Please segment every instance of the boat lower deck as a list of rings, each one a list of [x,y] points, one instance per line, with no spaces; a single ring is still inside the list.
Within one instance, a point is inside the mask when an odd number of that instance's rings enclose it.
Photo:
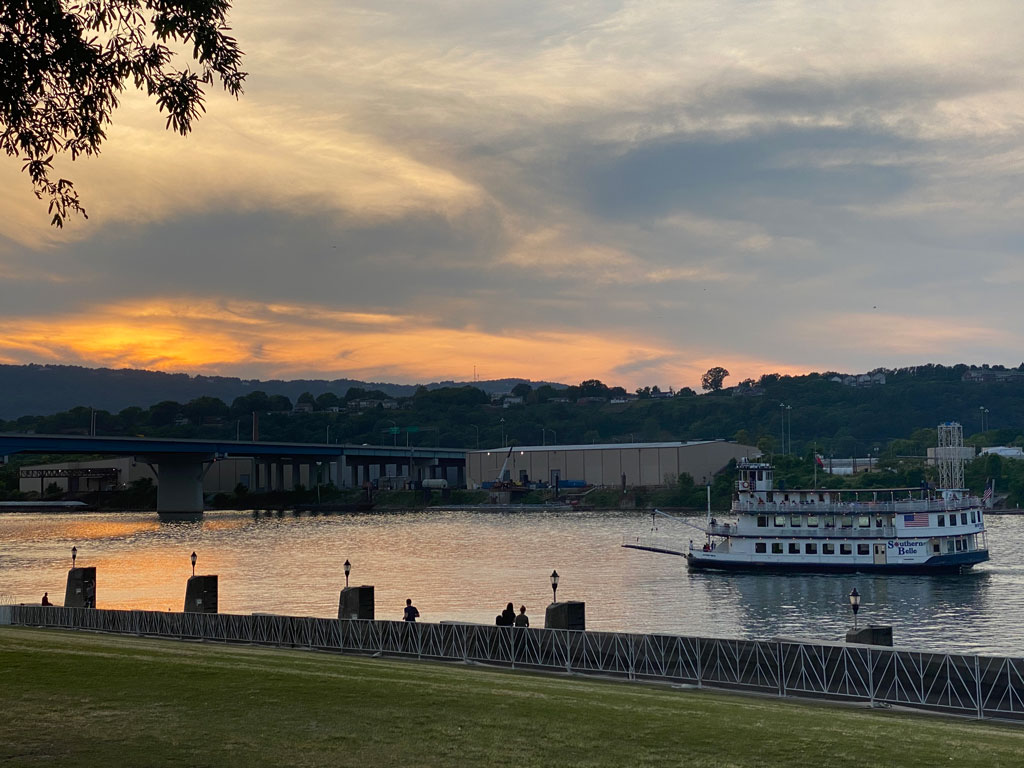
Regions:
[[[756,561],[748,559],[708,556],[703,553],[668,552],[684,556],[687,560],[688,567],[694,570],[703,570],[790,573],[800,572],[815,573],[874,573],[919,574],[960,573],[990,558],[986,550],[934,556],[923,562],[913,563],[888,562],[884,563],[863,562],[791,561]]]

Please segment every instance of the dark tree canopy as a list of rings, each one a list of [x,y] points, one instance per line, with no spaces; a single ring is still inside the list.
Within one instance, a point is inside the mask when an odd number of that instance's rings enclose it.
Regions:
[[[725,378],[730,375],[726,369],[720,366],[716,366],[708,370],[702,377],[701,381],[703,389],[707,391],[718,391],[722,389]]]
[[[86,213],[70,180],[51,177],[54,157],[65,153],[73,159],[98,153],[122,92],[130,84],[154,98],[160,110],[167,114],[167,127],[185,136],[204,109],[205,87],[219,80],[227,92],[239,97],[246,74],[238,69],[243,58],[235,40],[228,35],[227,16],[231,4],[226,0],[5,0],[0,3],[0,145],[8,156],[20,158],[39,199],[48,198],[52,224],[60,228],[69,212]],[[176,55],[170,46],[189,46],[196,69],[175,67]]]

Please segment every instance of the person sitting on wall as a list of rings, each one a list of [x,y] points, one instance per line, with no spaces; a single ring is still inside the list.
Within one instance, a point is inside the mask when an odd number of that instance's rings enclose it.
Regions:
[[[41,606],[53,606],[53,603],[50,602],[48,598],[48,592],[44,592],[41,602]]]
[[[520,609],[520,613],[515,616],[514,623],[514,627],[529,627],[529,620],[526,614],[526,610],[524,604]]]
[[[496,617],[496,626],[513,626],[516,616],[513,603],[509,602],[506,607],[499,616]]]

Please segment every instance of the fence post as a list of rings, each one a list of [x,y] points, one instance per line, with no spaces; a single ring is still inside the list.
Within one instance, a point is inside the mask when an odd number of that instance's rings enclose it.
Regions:
[[[626,633],[624,636],[627,642],[629,650],[628,654],[629,664],[629,680],[636,680],[635,665],[637,637]]]
[[[569,630],[555,630],[561,633],[564,639],[565,647],[565,660],[567,672],[571,674],[572,671],[571,666],[571,651],[569,639]]]
[[[875,694],[873,670],[873,661],[872,650],[870,647],[867,649],[868,669],[869,690],[870,702],[872,708],[875,704]]]
[[[703,669],[702,660],[701,637],[695,638],[696,644],[696,660],[697,682],[697,687],[702,688]]]
[[[786,697],[783,661],[782,641],[776,641],[777,659],[777,669],[778,679],[779,697]]]
[[[984,710],[982,698],[982,685],[980,671],[980,658],[975,654],[974,661],[976,684],[977,719],[984,719]]]

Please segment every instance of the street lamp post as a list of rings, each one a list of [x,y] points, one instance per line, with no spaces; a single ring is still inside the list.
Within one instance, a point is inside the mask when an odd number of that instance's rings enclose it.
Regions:
[[[76,546],[73,546],[71,550],[72,560],[72,564],[73,568],[75,567],[75,563],[77,556],[77,551],[78,551]]]
[[[788,415],[788,448],[786,451],[786,455],[792,451],[792,406],[786,405],[786,412]]]
[[[849,601],[854,616],[855,624],[855,632],[857,629],[857,617],[860,605],[861,596],[855,587],[849,594]]]
[[[351,571],[351,563],[347,558],[344,564],[344,572],[346,580],[346,590],[349,586],[349,575]]]
[[[197,555],[195,551],[193,551],[190,557],[192,568],[192,576],[195,577],[195,568],[197,559]]]
[[[553,570],[550,579],[551,584],[553,592],[553,603],[557,602],[557,589],[559,581],[559,576],[556,570]]]
[[[505,419],[501,417],[500,421],[501,431],[501,441],[502,447],[505,447]]]
[[[784,403],[780,403],[781,431],[781,452],[785,455],[785,407],[786,407]]]
[[[475,430],[476,445],[476,449],[479,450],[480,446],[479,431],[479,426],[474,424],[469,425]]]
[[[398,431],[397,424],[394,420],[385,420],[392,425],[393,445],[397,445],[397,435]]]

